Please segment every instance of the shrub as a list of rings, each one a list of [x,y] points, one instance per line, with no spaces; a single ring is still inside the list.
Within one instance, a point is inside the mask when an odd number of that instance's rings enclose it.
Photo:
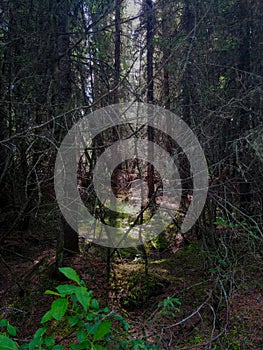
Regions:
[[[129,339],[128,334],[129,324],[119,315],[107,308],[101,309],[97,300],[93,297],[92,292],[87,289],[85,282],[81,280],[76,271],[68,267],[60,268],[60,272],[65,275],[68,279],[75,283],[56,286],[56,291],[47,290],[45,294],[53,295],[57,298],[52,303],[50,308],[41,319],[41,326],[35,333],[31,341],[26,344],[20,345],[11,338],[16,336],[17,328],[13,326],[5,319],[0,320],[0,326],[5,330],[0,333],[0,350],[64,350],[63,340],[72,341],[69,345],[69,349],[76,350],[87,349],[93,350],[116,349],[129,349],[133,350],[144,349],[158,349],[153,345],[138,339]],[[119,336],[115,335],[112,322],[114,319],[119,322],[122,333],[118,332]],[[58,338],[56,332],[61,327],[66,330],[66,334],[62,337]]]

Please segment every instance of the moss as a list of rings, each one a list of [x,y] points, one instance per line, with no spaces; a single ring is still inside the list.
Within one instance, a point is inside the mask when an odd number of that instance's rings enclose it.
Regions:
[[[130,265],[129,268],[118,272],[117,276],[111,281],[111,285],[115,291],[120,301],[122,307],[128,310],[133,310],[141,307],[152,297],[163,293],[168,285],[171,284],[169,280],[164,278],[156,273],[150,273],[147,275],[145,275],[144,268],[142,264],[137,264],[132,267]]]

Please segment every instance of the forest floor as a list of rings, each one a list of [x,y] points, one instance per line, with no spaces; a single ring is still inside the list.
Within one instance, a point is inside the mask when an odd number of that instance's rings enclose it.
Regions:
[[[75,269],[103,306],[107,305],[125,317],[131,325],[130,333],[134,337],[145,338],[165,349],[233,349],[251,349],[256,350],[263,349],[263,289],[262,262],[256,257],[247,256],[232,269],[232,275],[223,282],[224,286],[216,293],[218,287],[216,271],[207,269],[204,256],[199,241],[194,241],[186,246],[179,245],[159,251],[153,247],[148,248],[149,264],[148,277],[145,276],[143,256],[139,249],[122,250],[114,258],[111,264],[111,274],[109,283],[107,280],[106,249],[90,244],[81,254],[69,255],[65,258],[65,265]],[[50,233],[37,233],[24,236],[19,234],[8,239],[0,249],[0,318],[4,317],[19,328],[18,339],[30,339],[38,327],[40,319],[48,309],[54,297],[44,294],[45,289],[53,289],[61,282],[51,278],[55,257],[55,238]],[[181,303],[171,314],[162,312],[158,304],[168,297],[177,298]],[[229,291],[230,295],[223,295]]]

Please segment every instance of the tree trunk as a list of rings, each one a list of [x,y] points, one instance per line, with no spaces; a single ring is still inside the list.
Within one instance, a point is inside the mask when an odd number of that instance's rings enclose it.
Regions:
[[[57,87],[57,98],[58,106],[57,113],[65,112],[69,106],[71,99],[71,74],[70,49],[69,31],[68,27],[69,17],[69,9],[70,5],[68,0],[58,0],[56,4],[57,6],[57,34],[57,54],[58,58],[56,71]],[[78,237],[78,233],[73,230],[63,217],[61,227],[57,240],[56,267],[60,267],[63,263],[64,253],[64,249],[68,252],[79,252]],[[58,124],[58,133],[57,137],[61,138],[61,126]],[[68,124],[64,125],[65,129],[64,131],[67,132],[67,127],[72,125]]]
[[[152,0],[145,0],[146,22],[146,36],[147,58],[147,103],[153,104],[154,100],[154,90],[153,69],[153,57],[154,47],[153,43],[154,37],[154,6]],[[154,191],[155,193],[154,184],[154,166],[149,161],[147,168],[148,195],[149,201],[154,201]],[[154,150],[153,146],[154,138],[154,128],[148,124],[147,131],[148,141],[153,143],[149,143],[148,150],[148,158],[154,160]]]

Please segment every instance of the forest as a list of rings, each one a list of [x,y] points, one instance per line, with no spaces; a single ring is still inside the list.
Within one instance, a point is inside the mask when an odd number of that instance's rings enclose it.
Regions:
[[[0,0],[0,334],[0,350],[156,349],[263,350],[263,38],[263,2],[258,0]]]

